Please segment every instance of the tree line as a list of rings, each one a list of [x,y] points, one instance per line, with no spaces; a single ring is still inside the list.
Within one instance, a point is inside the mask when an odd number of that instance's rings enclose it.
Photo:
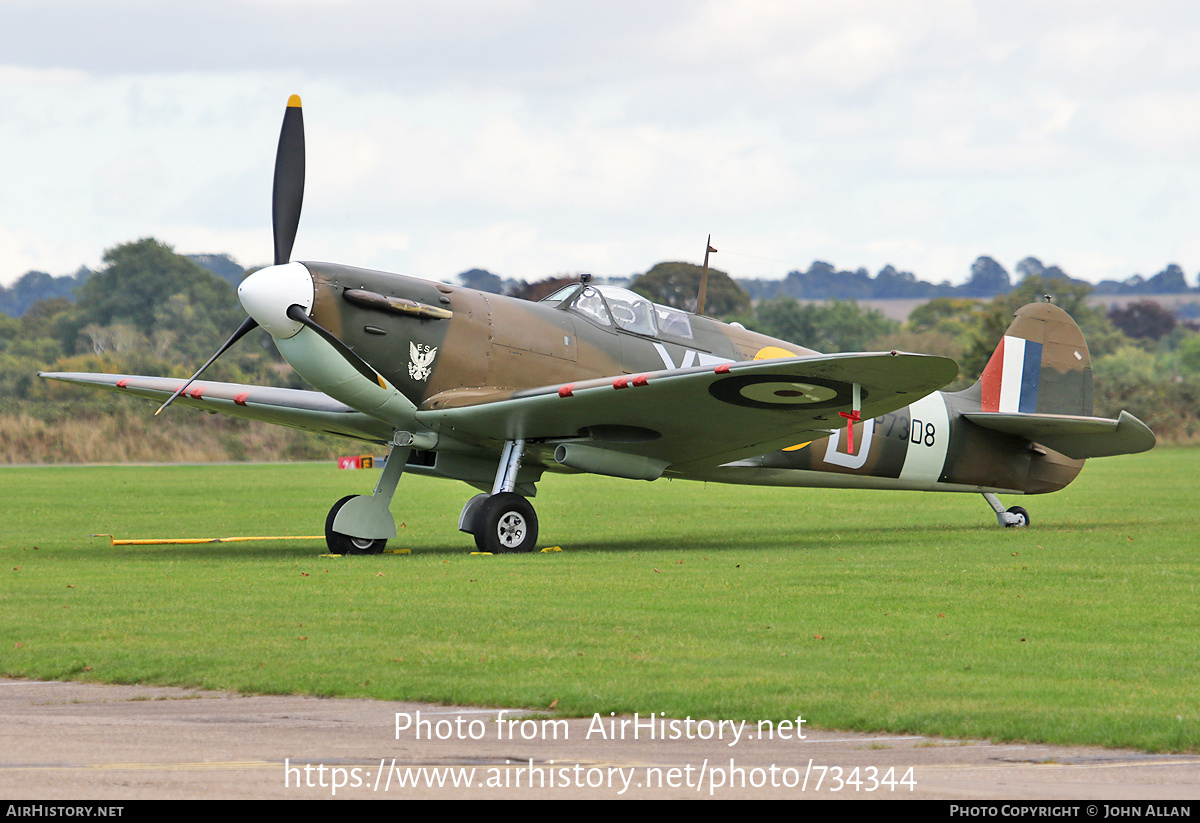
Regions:
[[[152,409],[144,401],[38,380],[38,370],[155,374],[185,378],[210,355],[245,317],[230,283],[241,271],[216,274],[210,268],[234,263],[225,258],[208,259],[209,269],[151,238],[106,251],[103,267],[74,284],[72,298],[61,294],[30,303],[18,317],[0,314],[0,434],[10,450],[0,463],[38,459],[39,447],[45,460],[72,459],[72,440],[80,437],[54,428],[72,419],[115,429],[115,439],[128,438],[120,454],[140,453],[131,442],[152,440],[150,425],[166,427],[172,438],[207,438],[213,459],[257,459],[323,456],[355,447],[296,431],[263,440],[252,424],[219,415],[201,415],[185,410],[151,420]],[[1187,441],[1200,436],[1200,329],[1148,299],[1106,312],[1085,302],[1096,288],[1051,269],[1026,267],[1019,284],[989,299],[936,296],[915,309],[904,323],[847,299],[808,304],[786,294],[755,301],[741,284],[719,269],[710,269],[705,313],[824,352],[896,349],[945,355],[961,365],[957,389],[975,381],[1018,306],[1047,294],[1078,321],[1089,343],[1096,379],[1096,414],[1112,416],[1124,408],[1141,417],[1164,439]],[[250,335],[206,372],[207,379],[249,384],[303,387],[303,383],[277,354],[268,335]],[[633,279],[629,287],[658,302],[694,311],[701,267],[684,263],[661,263]],[[575,278],[563,277],[521,284],[517,295],[535,299]],[[29,442],[34,420],[39,446],[20,449],[12,444]],[[977,283],[996,274],[982,268]]]
[[[888,265],[872,276],[866,269],[840,270],[828,262],[814,261],[806,271],[793,270],[781,279],[736,279],[737,284],[754,301],[786,296],[806,300],[934,299],[940,297],[989,298],[1010,292],[1017,283],[1031,276],[1087,282],[1073,278],[1056,265],[1045,266],[1037,257],[1026,257],[1015,266],[1015,277],[991,257],[981,256],[972,264],[968,278],[963,284],[933,283]],[[72,298],[75,292],[93,273],[83,266],[73,275],[55,277],[40,271],[29,271],[8,288],[0,286],[0,312],[17,318],[39,300],[55,297]],[[1173,263],[1148,278],[1136,273],[1123,280],[1106,280],[1092,286],[1094,295],[1152,295],[1200,293],[1200,283],[1190,287],[1181,267]],[[457,274],[457,281],[469,288],[539,300],[548,281],[570,282],[574,277],[564,276],[533,282],[501,277],[485,269],[477,268]],[[246,272],[226,255],[187,255],[188,259],[235,286]],[[613,282],[623,286],[643,274],[630,277],[599,277],[596,282]],[[678,264],[664,263],[658,266],[672,266]]]

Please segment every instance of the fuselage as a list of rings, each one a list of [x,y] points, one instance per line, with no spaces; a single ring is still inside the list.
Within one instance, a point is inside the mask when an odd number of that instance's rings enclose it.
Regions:
[[[506,398],[518,391],[597,378],[748,360],[815,355],[810,349],[707,318],[657,305],[624,290],[578,284],[538,303],[412,277],[325,263],[304,263],[313,283],[310,315],[387,380],[383,390],[352,374],[334,379],[312,371],[312,349],[322,344],[312,339],[279,347],[303,376],[327,394],[352,393],[352,405],[404,429],[414,412],[466,406]],[[900,410],[857,424],[852,449],[846,429],[778,451],[684,476],[712,481],[772,485],[1037,493],[1059,490],[1073,479],[1083,464],[1020,438],[986,430],[960,416],[980,408],[978,392],[935,392]]]

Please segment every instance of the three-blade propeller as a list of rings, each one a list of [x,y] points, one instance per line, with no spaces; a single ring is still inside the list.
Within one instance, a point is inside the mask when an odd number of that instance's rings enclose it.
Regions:
[[[302,108],[299,95],[292,95],[289,99],[282,124],[276,156],[272,196],[272,223],[274,243],[274,266],[280,266],[289,263],[298,228],[302,206],[305,178],[305,143]],[[383,387],[382,377],[334,335],[311,319],[302,306],[292,305],[285,310],[288,317],[314,330],[359,372]],[[159,414],[187,389],[210,366],[227,350],[250,331],[260,325],[253,317],[247,317],[234,333],[203,366],[172,394],[154,414]]]

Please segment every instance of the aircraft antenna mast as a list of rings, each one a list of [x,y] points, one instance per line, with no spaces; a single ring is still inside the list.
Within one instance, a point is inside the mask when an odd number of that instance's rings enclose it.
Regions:
[[[706,249],[700,283],[696,308],[694,313],[697,315],[702,315],[704,311],[706,297],[709,266],[709,254],[718,252],[711,245],[711,234],[709,234],[706,243]]]

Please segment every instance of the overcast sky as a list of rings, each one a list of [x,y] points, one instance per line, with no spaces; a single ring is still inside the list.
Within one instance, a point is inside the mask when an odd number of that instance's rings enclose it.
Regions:
[[[475,266],[529,281],[560,273],[633,274],[663,260],[701,261],[708,232],[719,251],[714,263],[737,277],[779,277],[818,258],[844,268],[895,266],[928,280],[962,282],[974,258],[987,253],[1009,269],[1028,254],[1089,280],[1153,274],[1176,261],[1194,286],[1200,263],[1200,4],[1193,2],[874,2],[462,0],[375,3],[368,0],[208,0],[204,2],[0,0],[0,284],[34,268],[59,275],[99,263],[106,247],[152,235],[184,253],[226,252],[247,267],[271,261],[270,192],[275,145],[287,97],[301,94],[307,127],[308,183],[294,259],[333,261],[443,279]]]

